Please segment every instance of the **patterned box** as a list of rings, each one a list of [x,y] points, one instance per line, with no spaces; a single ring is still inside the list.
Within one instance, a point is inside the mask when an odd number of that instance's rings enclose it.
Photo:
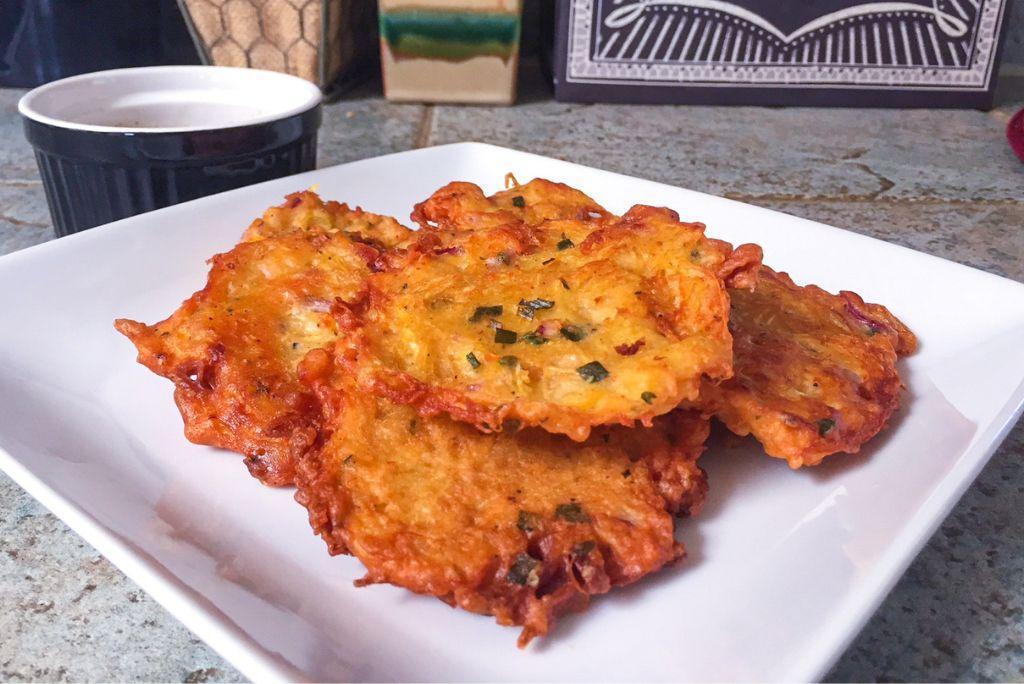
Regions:
[[[989,108],[991,104],[1009,0],[907,0],[896,2],[862,2],[842,0],[559,0],[556,11],[552,62],[556,99],[570,101],[665,102],[723,104]]]

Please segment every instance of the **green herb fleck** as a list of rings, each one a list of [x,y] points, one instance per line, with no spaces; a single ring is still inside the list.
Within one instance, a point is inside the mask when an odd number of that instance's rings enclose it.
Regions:
[[[476,308],[472,316],[469,318],[469,322],[477,323],[486,317],[497,316],[501,315],[503,312],[503,305],[496,305],[494,306],[481,306]]]
[[[572,325],[565,325],[560,330],[561,335],[567,339],[574,342],[579,342],[587,336],[585,329],[580,326]]]
[[[542,262],[542,265],[547,265],[555,261],[555,257],[552,257],[547,259]]]
[[[565,279],[566,278],[560,278],[560,281],[562,285],[565,290],[569,290],[571,289],[568,283]]]
[[[354,455],[349,454],[343,461],[344,466],[349,466],[353,464],[354,460]]]
[[[497,328],[495,331],[494,342],[507,345],[516,343],[518,339],[517,333],[513,331],[501,328]]]
[[[532,320],[537,310],[551,309],[555,304],[553,301],[539,298],[532,300],[520,300],[517,311],[520,316]]]
[[[558,505],[555,510],[555,516],[572,523],[585,523],[590,522],[590,518],[582,508],[580,504],[575,502]]]
[[[510,367],[516,367],[518,364],[518,357],[511,355],[503,356],[499,359],[499,364],[503,366]]]
[[[574,247],[573,241],[563,234],[562,239],[558,242],[556,246],[559,251],[563,251]]]
[[[831,419],[822,419],[817,422],[818,430],[818,434],[823,437],[827,435],[835,426],[835,421]]]
[[[517,528],[522,531],[529,533],[535,531],[539,526],[539,516],[524,510],[520,510],[518,515]]]
[[[872,337],[878,333],[878,332],[879,331],[874,328],[869,328],[866,334],[867,334],[868,337]]]
[[[690,256],[691,260],[696,261],[700,258],[700,251],[697,249],[693,249],[690,254]]]
[[[650,405],[657,396],[654,392],[646,391],[641,394],[641,399],[646,403]]]
[[[466,355],[466,359],[471,367],[474,369],[478,369],[481,365],[481,363],[472,351]]]
[[[591,384],[599,382],[605,379],[609,376],[609,372],[599,361],[592,361],[576,369],[582,379]]]
[[[524,208],[526,203],[525,204],[525,199],[521,196],[514,196],[512,199],[512,203],[514,207],[520,208]]]
[[[572,552],[574,556],[583,557],[589,555],[596,547],[596,542],[592,540],[588,540],[577,544],[573,547]]]
[[[539,573],[537,570],[539,561],[526,554],[520,554],[509,569],[506,576],[507,581],[512,584],[535,587],[539,582]]]
[[[504,265],[511,263],[512,258],[511,254],[507,251],[502,251],[498,253],[497,258],[498,262]]]
[[[521,339],[525,342],[535,346],[539,346],[548,342],[547,338],[540,334],[539,330],[535,330],[523,335]]]

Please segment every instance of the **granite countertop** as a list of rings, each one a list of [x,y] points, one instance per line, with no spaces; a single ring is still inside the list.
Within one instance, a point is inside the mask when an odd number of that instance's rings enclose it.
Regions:
[[[1005,144],[1004,128],[1011,113],[1024,105],[1024,71],[1014,76],[1003,76],[993,111],[908,111],[575,105],[552,102],[535,70],[525,69],[520,105],[511,108],[392,105],[368,88],[326,108],[318,153],[323,166],[424,146],[466,140],[490,142],[741,200],[864,233],[1024,282],[1024,168]],[[1024,425],[1015,429],[861,634],[828,675],[835,680],[1021,680],[1024,676]],[[237,681],[241,676],[69,529],[5,476],[0,479],[0,680],[106,680]],[[23,137],[15,105],[22,91],[0,89],[0,254],[52,239],[45,199],[32,153]]]

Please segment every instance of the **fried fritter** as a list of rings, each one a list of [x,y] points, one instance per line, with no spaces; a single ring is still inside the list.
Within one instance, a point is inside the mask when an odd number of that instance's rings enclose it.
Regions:
[[[298,233],[312,235],[342,233],[357,242],[365,242],[379,248],[389,249],[405,244],[414,233],[393,218],[375,214],[334,201],[324,202],[315,192],[309,190],[288,195],[281,205],[268,209],[261,218],[257,219],[247,228],[242,237],[243,243]]]
[[[731,288],[732,305],[729,324],[734,340],[734,377],[716,386],[708,382],[703,393],[704,405],[738,435],[754,434],[771,456],[786,459],[792,468],[816,464],[834,452],[857,452],[862,444],[879,432],[897,408],[902,384],[895,366],[898,357],[915,351],[916,339],[906,326],[881,305],[865,303],[856,293],[844,291],[835,296],[815,286],[796,286],[787,274],[762,267],[754,289]]]
[[[300,460],[297,500],[308,508],[312,528],[325,539],[332,554],[350,552],[368,569],[360,584],[389,583],[438,598],[465,610],[494,616],[500,624],[523,626],[520,646],[549,631],[558,615],[586,608],[589,597],[635,581],[683,555],[683,547],[674,540],[672,512],[695,512],[706,493],[705,474],[695,463],[708,433],[708,422],[695,412],[677,411],[656,419],[651,428],[599,428],[582,445],[536,428],[487,434],[444,416],[424,418],[413,409],[358,391],[325,351],[314,351],[302,364],[303,379],[315,385],[328,414],[326,443]]]
[[[426,230],[464,232],[523,223],[536,226],[548,220],[561,220],[566,219],[592,221],[603,218],[614,218],[605,209],[584,193],[567,185],[543,179],[535,179],[523,185],[516,184],[487,198],[477,185],[464,182],[452,182],[436,191],[430,198],[416,205],[411,218]]]
[[[669,209],[638,206],[613,221],[601,208],[587,204],[596,219],[544,220],[534,226],[514,219],[439,238],[427,231],[410,250],[408,266],[370,278],[367,298],[351,312],[352,346],[359,349],[361,386],[394,401],[417,406],[426,416],[444,412],[486,431],[498,429],[509,418],[584,441],[593,425],[645,423],[698,395],[702,376],[720,380],[731,375],[732,351],[727,325],[728,299],[722,280],[722,271],[756,269],[760,251],[743,249],[736,258],[729,244],[705,238],[703,225],[682,223]],[[464,202],[451,214],[462,220],[466,215]]]
[[[298,383],[295,368],[307,351],[336,341],[339,329],[330,309],[337,298],[355,297],[382,252],[369,245],[349,239],[348,234],[360,231],[360,240],[377,240],[375,225],[358,225],[351,231],[345,229],[345,218],[339,214],[332,219],[333,235],[301,230],[309,216],[329,211],[312,192],[293,196],[285,215],[277,214],[274,232],[280,235],[241,243],[229,252],[214,257],[206,287],[192,296],[168,319],[151,326],[121,318],[115,327],[138,347],[140,364],[176,383],[175,399],[184,420],[186,437],[193,442],[232,450],[244,454],[251,473],[268,485],[289,485],[294,478],[294,455],[305,450],[315,440],[319,409],[315,398]],[[389,242],[399,234],[389,228],[382,234],[383,242]]]

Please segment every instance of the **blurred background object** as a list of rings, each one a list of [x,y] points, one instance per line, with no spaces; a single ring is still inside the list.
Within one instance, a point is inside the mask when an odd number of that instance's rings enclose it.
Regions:
[[[174,0],[0,0],[0,87],[32,87],[60,78],[95,71],[122,67],[179,64],[199,64],[199,59]]]
[[[900,2],[866,2],[862,0],[614,0],[561,0],[547,4],[547,11],[556,10],[554,30],[547,33],[556,99],[564,101],[709,104],[991,108],[1001,47],[1006,35],[1009,0],[904,0]]]
[[[204,63],[222,66],[261,68],[295,75],[317,84],[328,94],[338,94],[371,73],[377,62],[376,17],[376,0],[178,0]]]
[[[522,0],[380,0],[380,38],[385,96],[390,100],[407,101],[511,104],[515,100],[520,38],[522,23]]]
[[[1024,163],[1024,109],[1021,109],[1009,120],[1006,131],[1007,139],[1013,151],[1020,160]]]

